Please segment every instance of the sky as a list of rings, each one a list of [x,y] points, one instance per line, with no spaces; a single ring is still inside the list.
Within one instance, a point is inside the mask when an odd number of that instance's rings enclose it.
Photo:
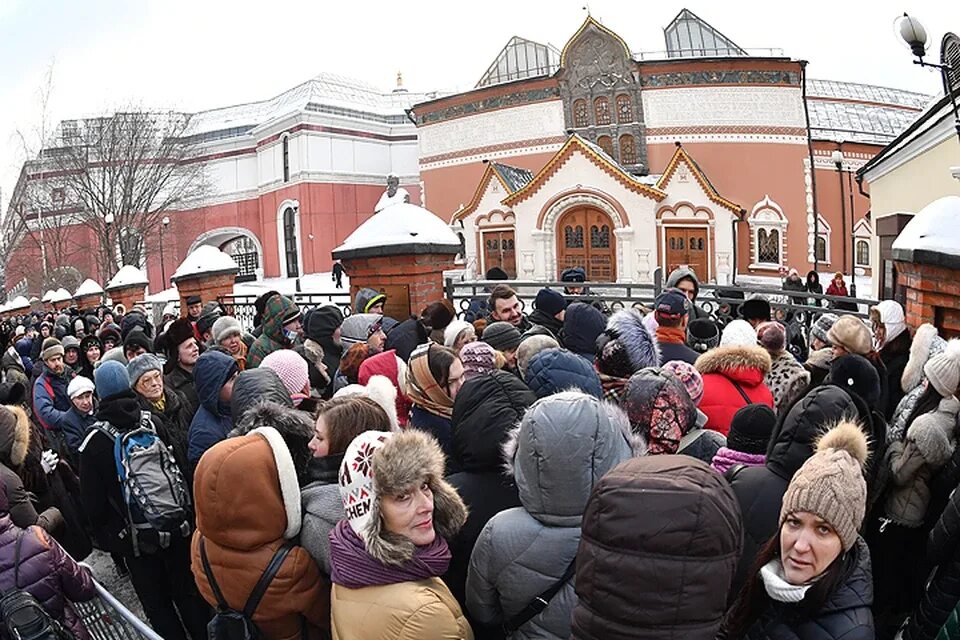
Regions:
[[[359,78],[390,91],[400,70],[410,91],[471,89],[508,40],[515,35],[561,47],[582,23],[587,11],[625,39],[632,51],[664,50],[662,30],[682,8],[688,8],[744,48],[780,48],[791,58],[809,60],[811,77],[876,84],[934,94],[940,90],[940,74],[912,65],[909,52],[894,34],[893,21],[906,10],[926,26],[934,59],[945,31],[960,32],[960,2],[941,0],[812,0],[788,3],[748,0],[662,0],[655,2],[609,0],[501,0],[465,3],[442,0],[383,1],[189,0],[0,0],[0,205],[4,210],[25,156],[21,132],[32,148],[42,123],[95,115],[130,106],[194,111],[269,98],[323,71]],[[40,98],[48,76],[53,80],[45,119]]]

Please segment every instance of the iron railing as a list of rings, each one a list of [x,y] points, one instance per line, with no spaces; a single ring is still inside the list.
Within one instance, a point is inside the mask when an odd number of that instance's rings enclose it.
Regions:
[[[149,625],[138,617],[113,596],[103,585],[94,580],[97,594],[94,598],[86,602],[74,603],[75,608],[80,616],[85,627],[95,640],[163,640],[161,636],[151,629]],[[85,563],[80,566],[90,568]]]
[[[303,311],[319,306],[334,304],[338,306],[346,317],[351,311],[352,298],[348,291],[333,293],[314,293],[304,292],[286,295],[294,300]],[[228,314],[236,318],[244,329],[249,330],[253,329],[256,312],[254,305],[259,295],[227,295],[218,297],[219,302],[225,307]]]

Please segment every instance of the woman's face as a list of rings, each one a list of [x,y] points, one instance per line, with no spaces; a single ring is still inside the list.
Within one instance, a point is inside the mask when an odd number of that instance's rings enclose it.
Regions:
[[[838,557],[842,551],[842,541],[833,528],[821,518],[808,512],[797,512],[787,516],[781,528],[780,537],[780,555],[786,581],[793,585],[803,585],[823,574]]]
[[[233,357],[240,353],[242,341],[239,334],[233,334],[228,337],[220,341],[220,345],[227,349]]]
[[[100,347],[96,345],[92,345],[87,348],[86,355],[88,362],[93,363],[98,362],[101,356]]]
[[[454,344],[454,350],[459,353],[460,349],[466,344],[473,342],[477,340],[475,329],[473,327],[469,327],[461,331]]]
[[[457,394],[464,383],[464,369],[461,360],[458,358],[451,363],[448,374],[447,392],[451,399],[455,399]]]
[[[151,370],[141,376],[138,380],[135,386],[135,391],[148,400],[153,401],[159,400],[163,395],[164,390],[162,372],[158,370]]]
[[[386,529],[393,533],[407,537],[417,546],[424,546],[433,542],[436,536],[433,522],[434,500],[432,491],[428,483],[424,483],[418,487],[412,488],[409,492],[395,496],[381,496],[381,512]]]
[[[65,350],[64,361],[69,365],[74,365],[78,363],[79,359],[79,349],[75,348],[70,348]]]
[[[316,419],[314,436],[310,441],[308,445],[311,452],[314,458],[321,458],[329,455],[329,443],[327,427],[324,417],[321,415]]]
[[[377,329],[367,340],[367,345],[378,352],[382,351],[385,341],[386,336],[385,333],[382,329]]]

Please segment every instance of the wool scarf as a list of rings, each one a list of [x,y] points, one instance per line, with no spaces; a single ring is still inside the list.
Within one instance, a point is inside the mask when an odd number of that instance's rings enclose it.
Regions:
[[[752,454],[746,453],[725,447],[721,447],[715,455],[710,466],[723,476],[732,466],[741,465],[749,467],[759,467],[765,465],[766,458],[765,454]]]
[[[422,580],[440,576],[446,573],[451,559],[451,553],[445,539],[438,535],[431,544],[417,547],[413,557],[400,566],[387,565],[374,558],[367,552],[364,542],[354,531],[347,520],[341,520],[329,535],[330,544],[331,582],[352,589]]]
[[[428,362],[429,347],[419,349],[412,354],[409,363],[406,381],[406,394],[412,403],[431,413],[448,419],[452,417],[453,402],[446,390],[441,387],[431,373]]]
[[[760,569],[760,575],[767,593],[769,597],[776,601],[784,603],[800,603],[811,585],[793,585],[786,581],[780,559],[774,558]]]
[[[672,327],[658,326],[656,329],[656,338],[659,343],[668,344],[686,344],[686,331],[678,327]]]

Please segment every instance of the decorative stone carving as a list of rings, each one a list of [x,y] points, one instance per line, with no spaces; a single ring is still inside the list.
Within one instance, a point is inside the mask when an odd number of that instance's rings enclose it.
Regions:
[[[637,250],[636,253],[638,281],[640,283],[646,284],[652,282],[650,258],[651,250]]]

